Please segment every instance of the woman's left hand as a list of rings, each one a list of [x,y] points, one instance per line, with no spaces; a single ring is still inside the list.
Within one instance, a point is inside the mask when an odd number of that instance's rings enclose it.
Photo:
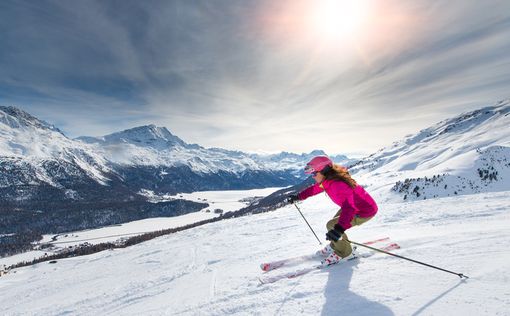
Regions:
[[[345,231],[339,224],[335,224],[334,228],[326,233],[326,240],[337,241],[339,240]]]

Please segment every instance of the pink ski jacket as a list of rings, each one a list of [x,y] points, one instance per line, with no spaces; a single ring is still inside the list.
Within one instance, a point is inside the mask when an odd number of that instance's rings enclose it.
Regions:
[[[335,203],[341,207],[342,211],[338,223],[345,230],[352,227],[351,222],[355,216],[366,218],[374,216],[377,213],[378,207],[373,198],[366,192],[362,186],[358,185],[353,190],[346,182],[335,180],[325,180],[319,184],[317,183],[309,187],[298,194],[298,199],[303,200],[325,191],[332,200]]]

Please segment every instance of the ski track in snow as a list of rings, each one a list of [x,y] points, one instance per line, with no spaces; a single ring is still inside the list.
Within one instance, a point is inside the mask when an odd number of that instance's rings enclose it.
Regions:
[[[320,315],[510,315],[510,253],[506,250],[510,240],[510,192],[498,192],[393,204],[382,204],[378,216],[360,227],[349,230],[349,237],[356,242],[389,236],[403,247],[395,253],[468,275],[471,279],[461,280],[456,276],[381,254],[316,271],[297,278],[281,280],[272,284],[261,285],[257,278],[264,274],[259,267],[260,262],[281,259],[314,252],[319,245],[295,208],[289,205],[277,211],[218,222],[154,239],[128,248],[112,250],[85,256],[60,260],[55,264],[44,263],[20,269],[0,278],[0,291],[2,314],[9,315],[93,315]],[[321,239],[325,232],[325,223],[337,208],[322,194],[302,202],[300,208]],[[267,275],[309,266],[310,261],[299,265],[272,271]]]

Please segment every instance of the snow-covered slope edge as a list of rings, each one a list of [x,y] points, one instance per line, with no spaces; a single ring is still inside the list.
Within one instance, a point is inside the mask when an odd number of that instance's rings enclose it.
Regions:
[[[412,198],[432,198],[462,194],[469,194],[483,192],[505,191],[510,190],[510,147],[497,146],[493,146],[483,150],[476,150],[469,153],[474,156],[467,168],[462,171],[458,170],[430,177],[406,179],[402,182],[397,182],[392,188],[393,191],[404,194],[403,199]]]
[[[388,147],[384,148],[355,164],[350,170],[360,182],[369,184],[371,190],[381,199],[422,199],[472,193],[510,190],[510,123],[510,100],[505,100],[497,104],[464,114],[454,118],[445,120],[414,135],[410,135]]]

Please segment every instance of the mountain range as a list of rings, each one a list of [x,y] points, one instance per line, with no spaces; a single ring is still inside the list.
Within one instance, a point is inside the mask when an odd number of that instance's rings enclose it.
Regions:
[[[188,144],[165,128],[152,125],[142,126],[100,137],[68,138],[56,127],[14,107],[0,107],[0,194],[2,218],[0,225],[0,244],[19,236],[35,236],[41,233],[54,233],[96,227],[149,217],[179,215],[203,209],[206,204],[182,200],[151,203],[148,198],[160,195],[207,190],[245,189],[284,186],[288,188],[259,201],[239,214],[259,212],[256,208],[272,209],[286,194],[311,183],[302,174],[302,166],[313,156],[326,154],[320,150],[306,154],[282,153],[271,155],[260,155],[217,148],[205,148],[196,144]],[[406,201],[485,192],[510,190],[510,100],[505,101],[444,120],[415,134],[407,136],[361,160],[355,160],[342,156],[332,157],[335,162],[347,166],[357,181],[368,189],[377,201]]]
[[[0,239],[0,244],[13,243],[14,236],[26,234],[52,233],[96,227],[149,217],[179,215],[200,210],[208,205],[184,200],[176,200],[154,203],[148,199],[147,193],[153,196],[208,190],[250,189],[268,187],[288,186],[301,182],[305,176],[302,171],[304,164],[315,155],[326,155],[321,151],[314,151],[308,154],[281,153],[270,155],[261,155],[217,148],[205,148],[196,144],[188,144],[163,127],[151,125],[137,127],[101,137],[80,137],[76,139],[69,138],[58,128],[18,108],[0,106],[0,210],[2,217],[0,224],[0,234],[9,235]],[[334,156],[337,161],[347,164],[353,161],[345,156]]]

